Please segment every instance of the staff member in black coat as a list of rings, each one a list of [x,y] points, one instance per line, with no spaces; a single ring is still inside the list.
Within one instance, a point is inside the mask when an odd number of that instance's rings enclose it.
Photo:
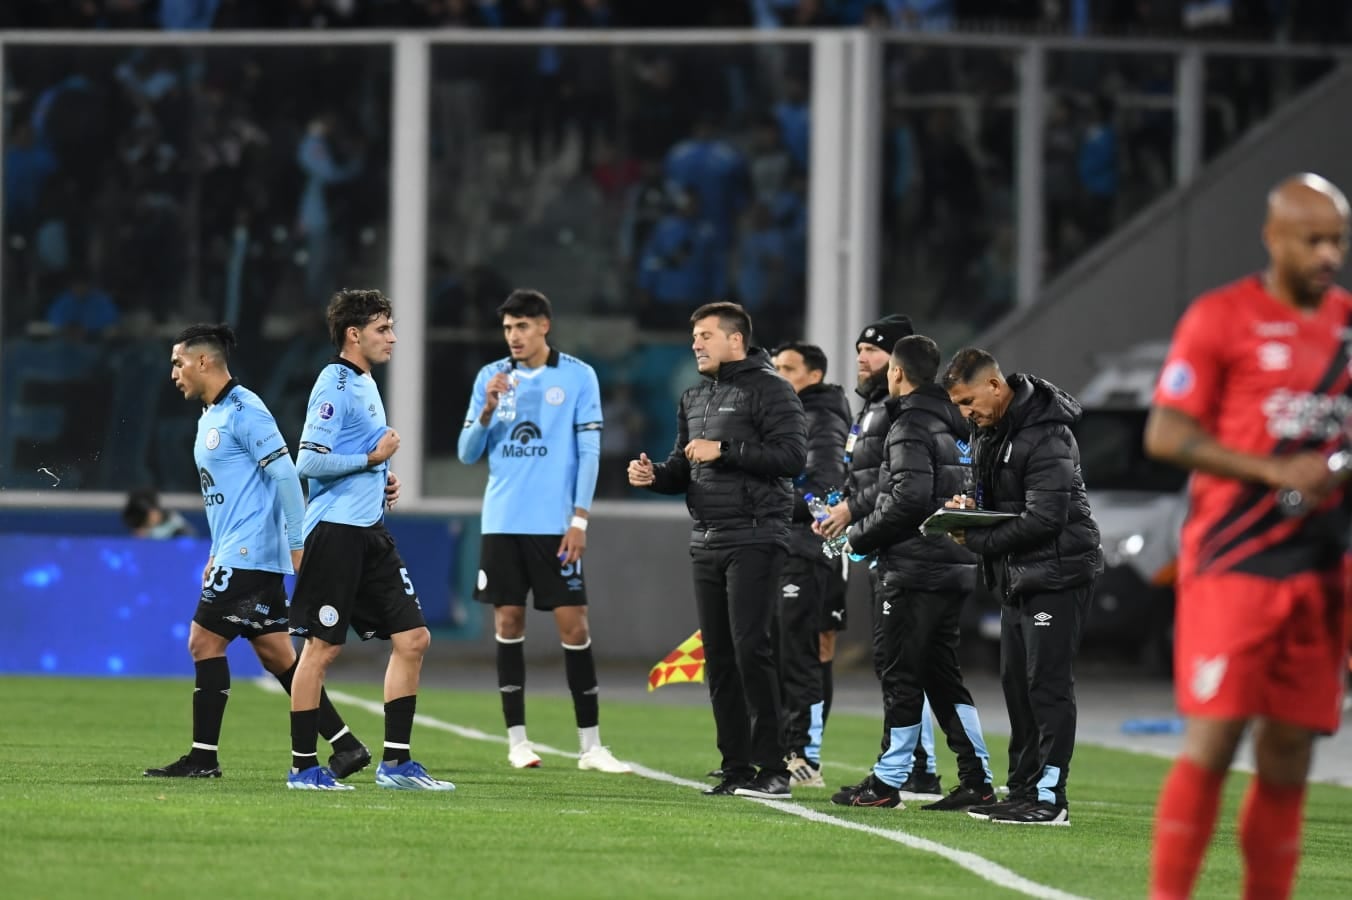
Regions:
[[[812,531],[813,520],[803,496],[809,492],[824,500],[830,491],[843,489],[847,469],[841,452],[852,418],[842,387],[824,382],[828,361],[820,346],[793,341],[776,349],[773,359],[776,370],[795,390],[805,410],[808,437],[806,465],[794,480],[795,496],[789,554],[781,575],[777,622],[779,665],[789,771],[794,786],[825,787],[820,771],[821,738],[824,730],[829,659],[823,652],[827,631],[834,637],[835,626],[828,608],[844,590],[840,560],[829,560],[823,553],[823,539]]]
[[[1073,665],[1097,577],[1103,570],[1099,530],[1093,519],[1081,471],[1079,448],[1070,427],[1082,416],[1079,402],[1052,384],[1034,376],[1014,374],[1005,379],[995,359],[985,350],[970,348],[958,352],[948,366],[942,381],[951,398],[975,426],[974,461],[977,476],[975,498],[966,498],[966,505],[1018,514],[1018,519],[953,535],[982,557],[985,581],[1001,601],[1001,678],[1011,723],[1008,801],[969,810],[969,814],[1002,822],[1048,825],[1069,825],[1066,786],[1077,726]]]
[[[911,320],[905,315],[888,315],[864,328],[856,341],[858,374],[856,393],[865,400],[846,441],[845,457],[849,470],[846,500],[832,508],[830,517],[822,524],[822,534],[831,539],[843,533],[850,524],[862,519],[874,510],[878,493],[878,479],[884,452],[884,445],[891,422],[885,405],[889,397],[888,374],[892,350],[898,340],[914,333]],[[916,763],[901,793],[903,799],[940,799],[942,790],[934,756],[935,739],[930,711],[926,703],[920,738],[915,750]],[[875,674],[880,680],[886,663],[881,628],[882,601],[876,567],[868,570],[871,597],[872,657]],[[888,742],[884,741],[880,754],[888,749]]]
[[[629,484],[668,494],[684,493],[694,524],[691,541],[695,593],[705,652],[706,673],[722,760],[722,782],[705,792],[787,800],[791,793],[785,758],[776,656],[770,633],[778,594],[779,578],[788,544],[794,498],[792,479],[804,469],[807,440],[804,409],[792,387],[776,373],[765,350],[751,347],[751,318],[739,304],[721,302],[703,305],[692,314],[693,349],[698,370],[707,380],[686,390],[679,404],[677,441],[667,461],[655,464],[645,454],[628,464]]]
[[[923,808],[931,810],[958,810],[995,802],[987,749],[972,696],[964,685],[957,655],[961,606],[976,584],[977,556],[944,537],[920,535],[919,525],[950,497],[964,493],[971,475],[969,429],[960,412],[935,380],[940,364],[939,348],[929,337],[915,335],[896,342],[888,372],[890,429],[886,437],[875,510],[848,529],[848,547],[855,553],[875,555],[880,583],[885,751],[863,783],[833,795],[833,804],[891,808],[901,805],[900,788],[910,778],[926,695],[958,760],[960,784],[947,796]]]

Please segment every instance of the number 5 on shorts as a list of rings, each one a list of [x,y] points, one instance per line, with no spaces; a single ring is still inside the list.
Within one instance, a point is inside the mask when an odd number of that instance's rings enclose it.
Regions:
[[[406,567],[402,567],[398,570],[404,585],[406,594],[411,596],[415,594],[415,589],[412,583]]]

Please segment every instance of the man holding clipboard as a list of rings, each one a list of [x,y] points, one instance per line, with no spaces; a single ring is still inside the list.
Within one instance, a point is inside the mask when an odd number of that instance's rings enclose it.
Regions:
[[[1013,373],[1006,379],[995,359],[985,350],[969,348],[956,353],[942,379],[950,397],[976,428],[973,451],[976,485],[975,497],[954,497],[954,505],[1014,514],[1013,518],[987,526],[952,531],[953,538],[981,556],[984,579],[1001,602],[1001,678],[1011,724],[1009,798],[1002,803],[970,809],[968,815],[1006,824],[1069,825],[1066,786],[1076,729],[1073,664],[1098,575],[1103,571],[1099,529],[1092,516],[1080,467],[1080,454],[1071,426],[1081,417],[1080,403],[1054,385],[1034,376]]]

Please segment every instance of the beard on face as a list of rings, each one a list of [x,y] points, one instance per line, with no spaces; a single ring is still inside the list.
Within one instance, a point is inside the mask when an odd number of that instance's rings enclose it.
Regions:
[[[879,370],[866,375],[859,375],[857,379],[857,385],[858,389],[866,394],[872,394],[877,388],[886,386],[887,376],[887,367],[884,367]]]

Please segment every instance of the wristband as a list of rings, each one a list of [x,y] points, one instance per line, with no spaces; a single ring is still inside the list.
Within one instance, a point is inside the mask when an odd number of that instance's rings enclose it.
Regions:
[[[570,528],[577,528],[585,533],[588,525],[588,519],[578,515],[574,515],[570,522]]]

